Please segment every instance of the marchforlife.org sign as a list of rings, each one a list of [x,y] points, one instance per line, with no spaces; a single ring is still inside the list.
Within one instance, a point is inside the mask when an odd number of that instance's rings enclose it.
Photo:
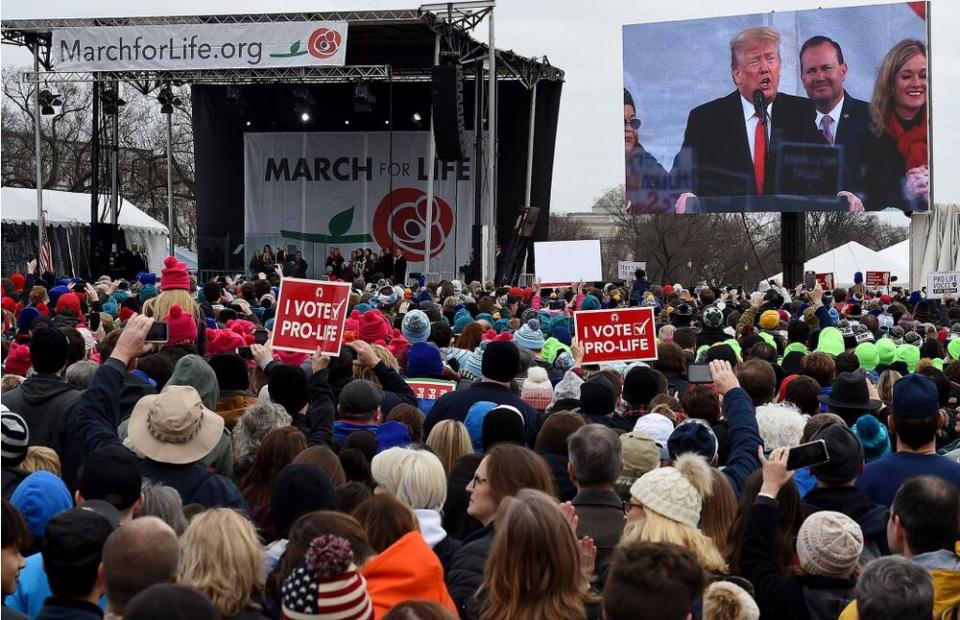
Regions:
[[[574,312],[574,329],[580,344],[584,351],[583,363],[588,364],[653,360],[657,359],[655,316],[653,308],[640,308],[582,311]]]
[[[291,22],[287,23],[221,24],[193,24],[162,26],[131,26],[53,29],[51,55],[54,71],[108,71],[264,68],[313,66],[344,66],[346,56],[348,22]]]
[[[280,286],[272,340],[274,349],[310,353],[314,353],[319,346],[323,354],[338,355],[343,341],[346,313],[351,287],[350,283],[319,281],[291,278],[284,278]]]

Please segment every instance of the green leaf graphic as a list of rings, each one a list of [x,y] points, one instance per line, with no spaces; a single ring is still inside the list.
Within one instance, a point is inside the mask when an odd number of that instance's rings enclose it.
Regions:
[[[300,44],[300,40],[296,40],[290,47],[290,55],[295,55],[299,52]]]
[[[351,207],[339,213],[332,217],[329,223],[329,230],[332,236],[340,236],[347,232],[351,227],[354,214],[354,206]]]

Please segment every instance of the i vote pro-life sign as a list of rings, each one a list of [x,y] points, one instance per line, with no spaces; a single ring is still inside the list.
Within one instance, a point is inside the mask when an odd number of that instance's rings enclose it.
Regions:
[[[583,364],[618,362],[645,361],[657,359],[655,315],[653,308],[642,308],[622,308],[607,310],[578,311],[574,313],[574,329],[580,345],[584,351]]]
[[[334,282],[289,278],[283,278],[279,291],[272,341],[274,349],[307,353],[314,353],[320,346],[322,354],[339,355],[342,343],[351,285],[345,282]]]

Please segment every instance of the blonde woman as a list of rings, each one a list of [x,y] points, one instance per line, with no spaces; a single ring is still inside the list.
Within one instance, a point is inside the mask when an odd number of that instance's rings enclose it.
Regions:
[[[521,620],[529,618],[573,619],[586,618],[583,596],[588,588],[581,572],[580,552],[574,531],[555,499],[541,491],[526,489],[500,502],[496,518],[497,526],[479,594],[482,620]]]
[[[677,458],[673,466],[660,468],[649,472],[640,478],[631,486],[629,499],[625,509],[627,522],[620,544],[625,545],[637,542],[659,542],[675,544],[692,551],[704,569],[714,573],[728,573],[727,563],[713,540],[699,529],[704,500],[712,495],[714,482],[710,467],[702,456],[688,453]]]
[[[395,356],[384,346],[376,344],[372,344],[372,349],[379,359],[388,367],[399,373],[400,369],[399,363]],[[365,366],[354,366],[354,377],[360,379],[365,379],[370,381],[382,388],[382,384],[376,374],[371,367]]]
[[[439,458],[430,451],[398,447],[385,450],[374,457],[371,464],[372,476],[377,482],[376,494],[389,493],[414,510],[422,534],[447,571],[454,555],[463,543],[450,537],[443,527],[441,511],[447,498],[447,487],[446,474]]]
[[[469,433],[465,425],[459,421],[450,419],[441,421],[434,426],[427,438],[426,444],[438,457],[448,476],[454,464],[461,456],[474,453],[473,447]]]
[[[160,319],[168,315],[173,305],[178,305],[185,311],[189,311],[199,325],[202,320],[201,311],[191,293],[192,283],[185,264],[177,261],[174,257],[168,256],[164,261],[164,267],[161,272],[160,288],[162,293],[144,302],[142,310],[144,315]]]
[[[46,471],[60,477],[62,472],[60,459],[56,451],[48,447],[40,446],[30,446],[27,450],[27,454],[19,468],[27,472]]]
[[[259,612],[264,583],[262,572],[264,553],[253,524],[239,512],[224,507],[203,512],[194,517],[181,538],[180,576],[182,584],[196,588],[209,597],[216,607],[223,619],[249,620],[262,617]]]

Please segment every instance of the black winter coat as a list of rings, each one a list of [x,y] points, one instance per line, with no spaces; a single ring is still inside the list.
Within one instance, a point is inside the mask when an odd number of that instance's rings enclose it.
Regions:
[[[449,569],[446,573],[445,580],[449,593],[463,618],[475,617],[478,611],[478,607],[475,596],[483,581],[484,568],[491,549],[494,536],[494,527],[492,523],[478,530],[465,539],[461,548],[454,556]]]
[[[22,416],[29,430],[29,445],[50,447],[61,455],[64,446],[67,414],[69,409],[80,396],[80,392],[76,390],[59,377],[52,375],[35,375],[28,378],[17,388],[3,395],[0,401],[12,411]]]

